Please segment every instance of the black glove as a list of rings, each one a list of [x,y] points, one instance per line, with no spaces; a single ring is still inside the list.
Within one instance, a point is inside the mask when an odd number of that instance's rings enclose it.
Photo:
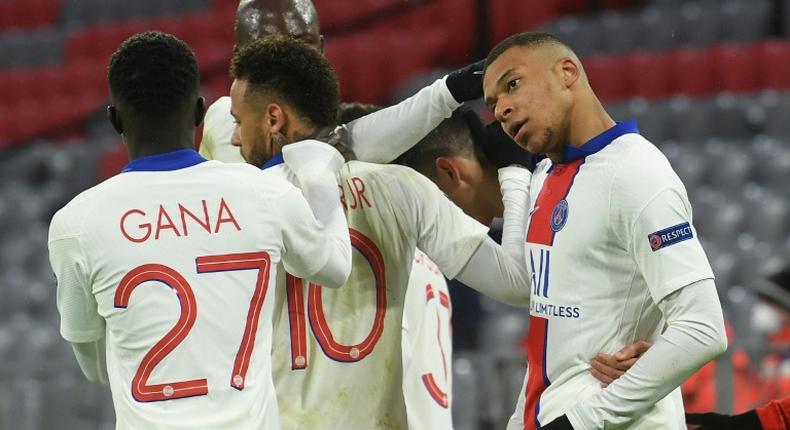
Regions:
[[[534,155],[522,148],[506,134],[498,121],[494,121],[488,125],[484,125],[478,115],[472,111],[465,111],[462,116],[469,126],[471,130],[475,146],[481,150],[487,160],[498,169],[507,166],[517,164],[533,171],[537,163],[545,157]]]
[[[737,415],[727,415],[715,413],[686,413],[686,424],[696,424],[701,425],[697,430],[762,430],[762,426],[755,410],[752,410],[745,413]]]
[[[482,74],[485,64],[485,60],[480,60],[448,74],[446,81],[447,86],[451,94],[456,101],[460,103],[478,99],[483,96],[482,80],[483,74]]]
[[[541,430],[574,430],[571,424],[566,415],[562,415],[551,422],[545,426],[541,426]]]

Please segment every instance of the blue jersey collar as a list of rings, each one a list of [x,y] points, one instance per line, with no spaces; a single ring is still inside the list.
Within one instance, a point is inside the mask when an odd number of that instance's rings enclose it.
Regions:
[[[265,170],[269,168],[283,163],[284,162],[283,155],[282,153],[278,153],[261,166],[261,170]]]
[[[149,156],[141,157],[132,161],[123,168],[122,173],[138,171],[171,171],[193,166],[208,161],[196,151],[192,149],[182,149]]]
[[[591,139],[578,148],[570,145],[565,145],[564,151],[562,159],[562,163],[569,163],[596,153],[605,147],[613,141],[624,134],[639,133],[635,119],[621,122],[618,122],[612,127]]]

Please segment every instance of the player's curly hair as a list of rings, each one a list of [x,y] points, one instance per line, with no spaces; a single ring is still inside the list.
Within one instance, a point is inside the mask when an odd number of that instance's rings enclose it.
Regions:
[[[199,88],[199,72],[194,53],[188,45],[174,36],[156,31],[149,31],[137,34],[124,41],[111,57],[108,68],[108,81],[113,96],[135,113],[145,118],[158,119],[169,115],[190,105],[197,96]]]
[[[235,52],[231,64],[231,74],[234,79],[248,81],[246,99],[257,96],[263,96],[285,103],[313,125],[319,127],[335,126],[338,116],[339,92],[336,74],[327,60],[318,50],[300,41],[281,35],[272,35],[257,40]]]

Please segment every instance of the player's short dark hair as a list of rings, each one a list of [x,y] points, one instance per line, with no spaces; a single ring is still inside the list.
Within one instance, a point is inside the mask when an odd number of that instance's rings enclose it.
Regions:
[[[382,107],[377,105],[354,102],[352,103],[341,103],[339,109],[339,124],[345,124],[377,111]]]
[[[250,97],[263,96],[285,103],[315,126],[322,127],[335,126],[338,116],[339,92],[336,74],[327,60],[319,51],[303,42],[281,35],[272,35],[257,40],[239,50],[234,54],[231,64],[231,74],[234,79],[247,81],[248,85],[244,100],[250,100]]]
[[[438,157],[457,156],[473,159],[481,159],[482,157],[475,145],[470,123],[468,118],[464,116],[469,114],[459,108],[448,118],[444,120],[413,147],[399,157],[395,162],[412,168],[430,178],[435,177],[435,161]]]
[[[149,31],[134,35],[123,42],[111,57],[108,68],[108,80],[110,89],[115,99],[134,113],[144,118],[159,119],[168,117],[177,111],[187,109],[196,99],[199,89],[199,71],[194,53],[186,43],[171,35],[156,31]]]
[[[539,46],[545,44],[558,44],[563,46],[572,51],[569,45],[555,35],[547,32],[523,32],[511,36],[498,43],[489,53],[486,60],[486,67],[491,64],[506,51],[515,46],[530,47]]]

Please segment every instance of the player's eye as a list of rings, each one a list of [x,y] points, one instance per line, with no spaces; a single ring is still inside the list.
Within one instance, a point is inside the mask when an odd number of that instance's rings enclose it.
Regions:
[[[521,79],[519,78],[515,79],[513,79],[509,81],[507,85],[508,91],[510,91],[517,87],[519,84]]]

